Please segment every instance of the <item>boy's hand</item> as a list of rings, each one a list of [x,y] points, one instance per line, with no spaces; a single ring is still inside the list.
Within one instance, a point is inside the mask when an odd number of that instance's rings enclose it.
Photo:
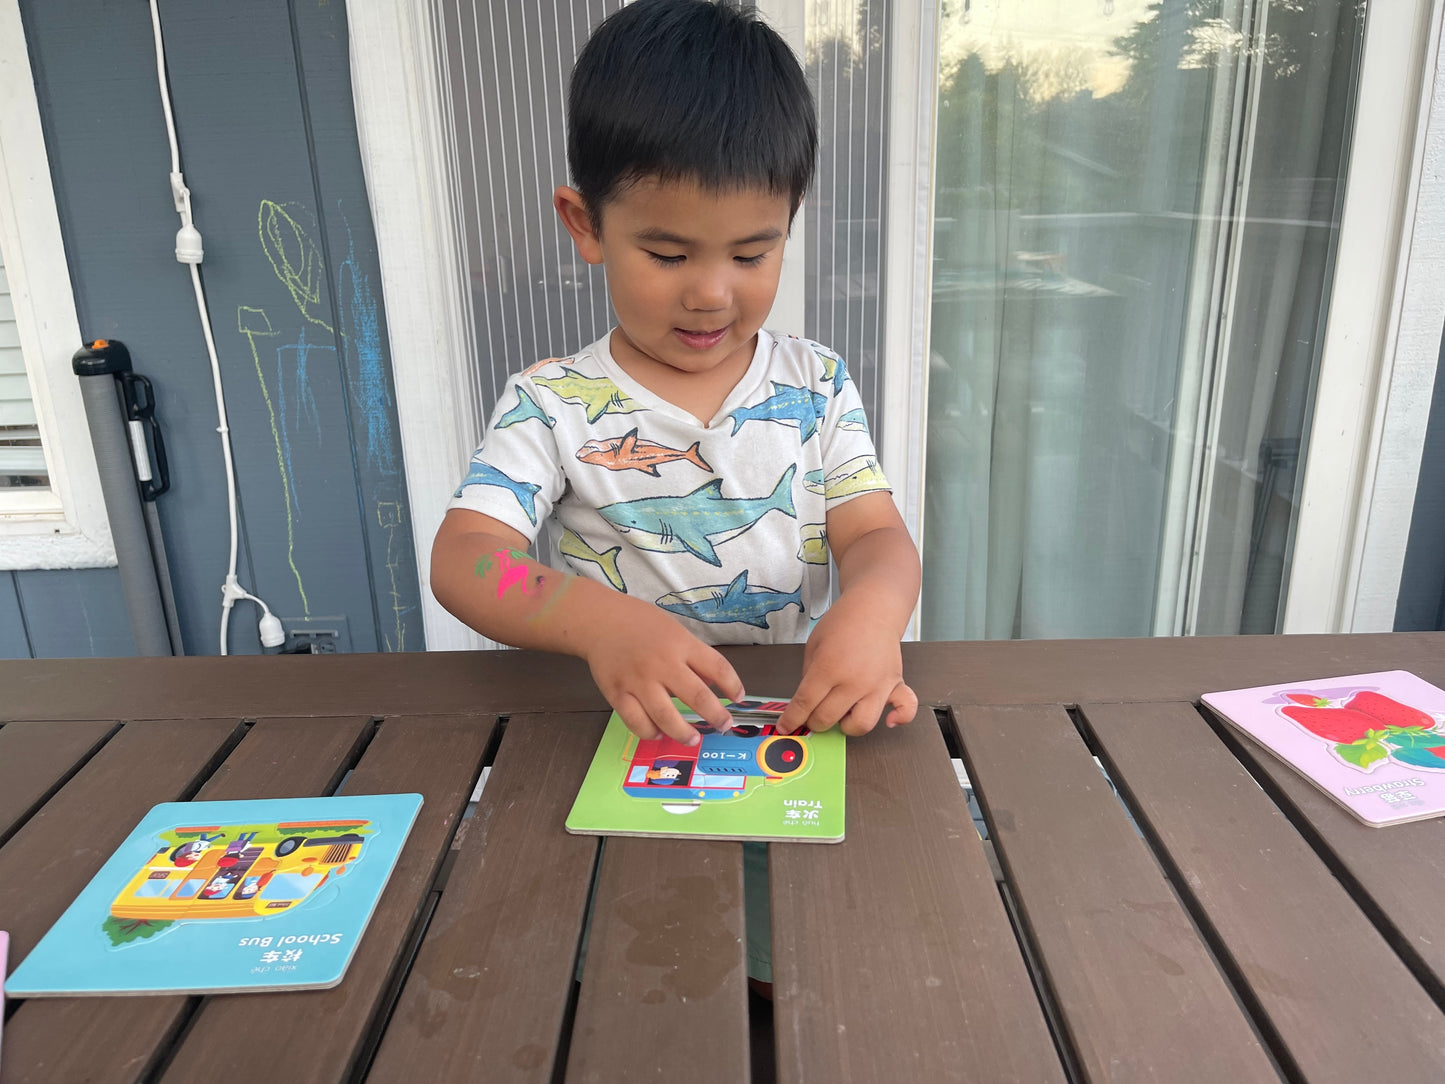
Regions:
[[[868,613],[868,602],[863,598],[851,599],[845,594],[831,607],[816,626],[805,647],[803,679],[777,726],[780,732],[789,734],[806,723],[810,730],[821,731],[838,724],[846,735],[859,736],[874,729],[885,706],[892,706],[885,721],[888,728],[913,720],[919,702],[910,687],[903,681],[901,651],[897,636],[888,633],[876,615]]]
[[[726,731],[731,719],[713,689],[734,700],[744,697],[742,682],[732,667],[718,651],[697,639],[674,618],[644,601],[616,595],[618,620],[602,621],[598,632],[583,653],[598,687],[632,732],[644,741],[664,734],[688,746],[702,741],[699,732],[680,715],[672,700],[675,696],[716,729]]]

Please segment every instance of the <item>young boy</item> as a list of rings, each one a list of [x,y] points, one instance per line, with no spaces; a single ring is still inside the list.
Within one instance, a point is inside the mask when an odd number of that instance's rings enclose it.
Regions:
[[[841,360],[817,344],[761,330],[778,288],[784,242],[812,173],[816,147],[815,109],[796,59],[776,33],[744,12],[699,0],[638,0],[602,22],[578,57],[568,101],[568,158],[575,186],[555,189],[553,204],[585,262],[604,265],[618,326],[569,358],[543,361],[510,380],[434,543],[431,578],[434,595],[456,617],[498,642],[580,655],[608,701],[640,739],[666,734],[689,745],[701,740],[674,708],[674,696],[720,728],[729,719],[713,690],[735,699],[745,694],[737,674],[712,644],[806,641],[803,675],[779,727],[866,733],[888,707],[887,726],[911,721],[918,701],[902,678],[900,641],[919,592],[920,561],[877,464],[857,393]],[[545,524],[570,573],[539,564],[524,553]],[[830,606],[829,554],[838,567],[839,598]]]

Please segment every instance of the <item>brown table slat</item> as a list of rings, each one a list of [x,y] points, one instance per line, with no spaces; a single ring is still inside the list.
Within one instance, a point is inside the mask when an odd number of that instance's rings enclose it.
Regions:
[[[1445,1016],[1306,842],[1244,770],[1191,705],[1087,705],[1085,715],[1114,774],[1195,897],[1304,1078],[1315,1084],[1352,1084],[1369,1079],[1436,1084],[1445,1077]],[[1387,832],[1355,824],[1360,837],[1379,842]],[[1433,900],[1439,927],[1440,887],[1436,882]],[[1434,860],[1442,854],[1437,833]]]
[[[65,780],[67,776],[115,730],[118,724],[108,721],[94,721],[63,726],[30,722],[16,722],[0,727],[0,840],[4,839]]]
[[[600,739],[606,715],[591,713],[579,716],[513,717],[447,883],[366,1080],[374,1082],[454,1084],[552,1081],[564,1016],[572,991],[576,956],[598,845],[597,838],[567,835],[561,827]]]
[[[3,1070],[5,1084],[45,1084],[61,1080],[78,1084],[125,1084],[143,1079],[183,1022],[192,998],[178,995],[114,998],[33,999],[23,1004],[6,1027]],[[297,797],[328,793],[340,779],[369,725],[369,719],[259,720],[195,796],[195,801]]]
[[[9,925],[11,969],[24,958],[148,810],[157,803],[176,800],[208,776],[242,726],[238,721],[214,719],[128,723],[0,849],[0,914]]]
[[[1046,1084],[1063,1080],[1062,1070],[1027,970],[949,760],[941,732],[926,710],[914,724],[849,742],[846,841],[836,845],[770,845],[771,900],[777,1075],[782,1083],[873,1084],[882,1081]]]
[[[1321,847],[1333,854],[1342,869],[1356,881],[1390,934],[1413,957],[1432,988],[1438,1003],[1445,1004],[1445,936],[1441,936],[1441,904],[1445,899],[1445,819],[1439,818],[1378,828],[1368,827],[1252,740],[1228,730],[1233,737],[1233,746],[1258,775],[1264,776],[1299,814]]]
[[[1165,1084],[1278,1081],[1277,1071],[1185,911],[1125,815],[1064,709],[1056,707],[955,708],[968,770],[992,830],[1000,861],[1084,1078],[1096,1082],[1120,1080]]]
[[[133,719],[196,716],[395,715],[590,711],[606,707],[582,660],[535,651],[422,653],[58,660],[0,660],[0,720]],[[1192,700],[1208,690],[1402,667],[1445,686],[1445,632],[1375,634],[1148,638],[1089,640],[908,643],[902,646],[906,676],[924,703],[990,704]],[[790,695],[801,673],[802,645],[767,645],[724,648],[751,692]]]
[[[623,1081],[667,1080],[681,1070],[689,1084],[747,1084],[750,1070],[741,844],[712,841],[613,837],[605,842],[595,895],[581,993],[574,1022],[566,1078],[568,1084],[618,1084]],[[686,1057],[679,1059],[680,1036],[686,1036]]]
[[[494,724],[492,717],[386,719],[341,792],[355,794],[418,792],[425,801],[342,983],[331,990],[208,998],[162,1078],[165,1084],[227,1079],[255,1056],[257,1036],[264,1036],[268,1049],[284,1053],[266,1076],[313,1083],[349,1080],[406,947],[476,779]],[[430,1080],[423,1071],[412,1079]]]

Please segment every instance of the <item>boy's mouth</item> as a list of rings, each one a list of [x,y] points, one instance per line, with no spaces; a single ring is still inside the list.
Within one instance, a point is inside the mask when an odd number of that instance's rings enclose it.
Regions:
[[[725,326],[716,330],[704,331],[694,331],[681,328],[673,328],[674,332],[685,345],[693,349],[705,350],[717,345],[724,337],[729,328]]]

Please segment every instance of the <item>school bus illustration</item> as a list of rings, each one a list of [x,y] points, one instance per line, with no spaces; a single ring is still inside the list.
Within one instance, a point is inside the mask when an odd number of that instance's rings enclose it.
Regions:
[[[185,840],[174,846],[168,841],[137,871],[110,906],[113,918],[171,921],[180,919],[245,918],[285,913],[307,899],[333,877],[340,877],[361,853],[367,821],[286,822],[248,827],[255,830],[243,831],[216,826],[175,828],[169,835]]]
[[[798,775],[811,760],[805,730],[793,735],[779,734],[772,723],[761,724],[741,723],[722,735],[699,723],[702,742],[691,748],[667,737],[638,741],[627,766],[622,789],[633,797],[662,799],[674,803],[740,797],[751,787]]]

